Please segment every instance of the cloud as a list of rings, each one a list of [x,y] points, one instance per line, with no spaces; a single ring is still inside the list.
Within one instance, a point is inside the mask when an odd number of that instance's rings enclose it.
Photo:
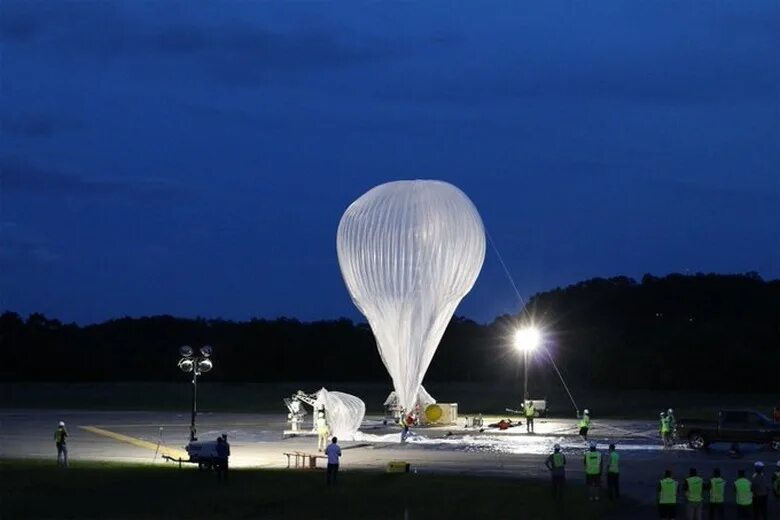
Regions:
[[[46,169],[33,165],[15,157],[0,157],[0,186],[4,192],[14,191],[41,194],[47,193],[90,196],[123,195],[140,195],[150,197],[169,198],[180,194],[181,190],[179,186],[166,181],[154,179],[132,178],[99,178],[86,176]]]

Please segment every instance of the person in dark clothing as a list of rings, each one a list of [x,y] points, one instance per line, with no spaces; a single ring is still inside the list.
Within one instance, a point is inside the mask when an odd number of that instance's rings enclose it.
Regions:
[[[753,495],[753,518],[757,520],[768,518],[768,501],[770,490],[770,485],[764,473],[764,463],[759,461],[754,464],[754,472],[751,478],[751,488]]]
[[[324,450],[328,460],[327,464],[326,479],[327,485],[336,484],[339,467],[339,460],[341,456],[341,449],[337,443],[337,438],[333,436],[332,443]]]
[[[57,462],[59,466],[68,467],[68,460],[67,441],[68,433],[65,427],[64,421],[59,421],[58,427],[55,431],[54,438],[57,450]]]
[[[227,441],[227,435],[225,433],[217,439],[217,443],[216,450],[217,454],[216,469],[218,480],[222,480],[227,481],[229,474],[229,465],[230,447]]]

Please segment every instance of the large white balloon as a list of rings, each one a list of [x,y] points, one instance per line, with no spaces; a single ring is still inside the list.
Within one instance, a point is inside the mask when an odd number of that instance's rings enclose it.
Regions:
[[[453,185],[441,181],[416,180],[391,182],[373,188],[350,205],[342,217],[337,234],[337,249],[342,275],[355,304],[366,317],[374,333],[382,360],[391,377],[401,405],[407,412],[413,409],[421,383],[443,334],[458,304],[474,285],[484,261],[486,243],[482,221],[474,205],[466,195]]]

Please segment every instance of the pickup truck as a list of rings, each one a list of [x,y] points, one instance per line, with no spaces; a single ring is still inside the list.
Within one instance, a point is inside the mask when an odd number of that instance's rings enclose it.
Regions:
[[[775,423],[764,415],[758,412],[749,410],[724,410],[719,412],[715,421],[707,421],[688,419],[679,419],[675,428],[679,439],[687,439],[690,446],[695,449],[703,449],[715,442],[769,444],[772,449],[776,451],[780,450],[780,423]]]

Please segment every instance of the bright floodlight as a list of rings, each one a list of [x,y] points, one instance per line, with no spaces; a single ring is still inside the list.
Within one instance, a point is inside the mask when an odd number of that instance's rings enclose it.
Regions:
[[[210,357],[212,354],[212,347],[208,345],[204,345],[200,350],[201,354],[205,357]]]
[[[534,350],[539,346],[541,339],[541,335],[539,331],[536,327],[527,327],[516,331],[514,341],[516,348],[521,351],[530,352]]]
[[[191,357],[193,354],[193,348],[187,345],[183,345],[185,346],[180,347],[179,351],[181,356],[186,357]]]
[[[198,362],[197,367],[199,372],[203,373],[207,372],[211,370],[213,366],[211,360],[207,359],[203,359]]]

